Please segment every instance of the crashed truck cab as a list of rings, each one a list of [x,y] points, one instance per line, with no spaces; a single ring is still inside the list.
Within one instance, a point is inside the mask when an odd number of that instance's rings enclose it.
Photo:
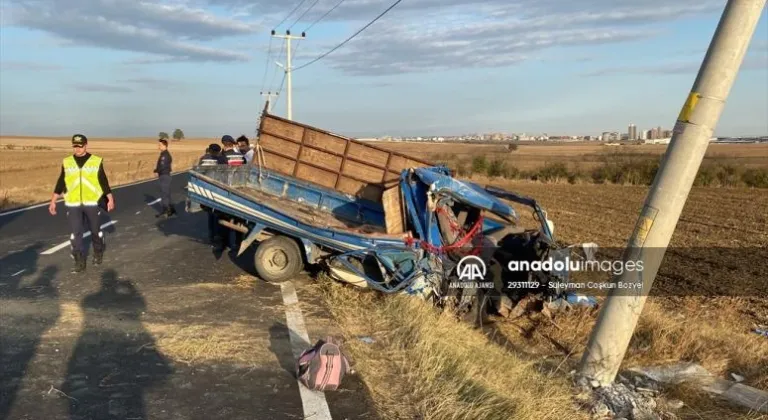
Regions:
[[[540,261],[548,258],[561,259],[569,255],[570,248],[557,247],[555,240],[553,223],[535,200],[495,187],[486,187],[453,178],[445,166],[414,168],[402,172],[399,183],[404,221],[412,235],[406,240],[408,249],[377,247],[347,252],[328,259],[328,269],[334,279],[387,293],[399,292],[419,296],[440,306],[452,302],[460,309],[478,316],[488,308],[479,307],[478,302],[485,301],[497,306],[503,301],[517,301],[529,293],[545,293],[551,299],[564,299],[572,303],[577,301],[564,290],[550,290],[547,286],[549,278],[567,279],[567,273],[511,272],[505,269],[511,260]],[[530,208],[538,227],[531,229],[523,228],[515,210],[509,202]],[[530,283],[532,287],[509,289],[508,284]],[[475,287],[480,282],[484,283],[484,287]],[[476,266],[467,268],[470,263]]]

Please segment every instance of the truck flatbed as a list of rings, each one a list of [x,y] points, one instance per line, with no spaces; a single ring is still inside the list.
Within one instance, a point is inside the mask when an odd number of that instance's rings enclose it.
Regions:
[[[327,211],[323,211],[308,204],[270,194],[248,186],[234,188],[256,202],[279,211],[286,216],[320,228],[339,230],[344,230],[349,232],[368,235],[377,234],[382,236],[395,238],[402,237],[402,234],[391,235],[387,235],[384,227],[349,220]]]

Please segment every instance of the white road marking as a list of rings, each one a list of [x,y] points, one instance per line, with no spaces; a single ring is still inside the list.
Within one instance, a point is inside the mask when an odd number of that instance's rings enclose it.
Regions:
[[[41,252],[41,255],[49,255],[54,253],[64,248],[70,244],[69,240],[66,241],[47,250]],[[109,226],[116,224],[118,220],[115,220],[105,223],[100,226],[100,229],[103,229]],[[89,231],[84,233],[83,238],[89,237],[92,233]]]
[[[25,271],[27,270],[25,269],[23,269],[11,275],[11,277],[14,277],[24,272]]]
[[[311,346],[308,335],[300,308],[298,298],[293,284],[289,281],[281,283],[281,291],[286,314],[286,318],[293,355],[296,360],[302,352]],[[299,382],[298,384],[303,408],[304,418],[315,420],[332,420],[328,404],[323,392],[315,391],[309,389]]]
[[[0,212],[0,217],[42,207],[49,205],[49,201],[47,202],[41,203],[8,211],[4,212]],[[110,188],[113,190],[133,186],[153,181],[154,181],[158,178],[151,178],[117,186]],[[174,176],[178,175],[188,172],[186,171],[179,171],[170,175]],[[56,202],[59,203],[64,201],[61,199]]]
[[[161,202],[161,198],[159,198],[155,200],[146,204],[149,206],[151,206],[157,203]]]

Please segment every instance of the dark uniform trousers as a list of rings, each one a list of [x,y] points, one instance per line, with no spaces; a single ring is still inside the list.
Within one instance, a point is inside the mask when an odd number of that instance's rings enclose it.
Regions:
[[[93,248],[96,253],[102,253],[105,248],[104,235],[100,228],[99,218],[101,209],[97,206],[78,206],[76,207],[67,207],[67,216],[71,230],[70,241],[73,254],[78,254],[85,255],[86,248],[83,243],[83,235],[86,228],[90,229]]]
[[[171,174],[163,174],[159,176],[159,181],[161,193],[161,204],[163,209],[166,210],[170,208],[171,200]]]

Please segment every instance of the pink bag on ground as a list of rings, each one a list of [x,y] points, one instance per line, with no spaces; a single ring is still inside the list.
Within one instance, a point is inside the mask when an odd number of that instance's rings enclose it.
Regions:
[[[341,343],[332,337],[328,337],[320,340],[311,348],[304,351],[300,356],[296,365],[296,375],[298,380],[309,389],[320,391],[333,390],[338,389],[344,376],[351,371],[348,359],[343,353],[341,347]]]

